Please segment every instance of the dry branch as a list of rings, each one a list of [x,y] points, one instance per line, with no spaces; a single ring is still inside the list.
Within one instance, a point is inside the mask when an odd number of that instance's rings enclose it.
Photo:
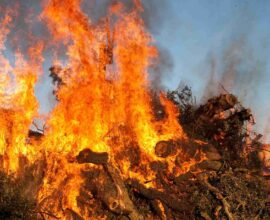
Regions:
[[[221,192],[215,187],[210,184],[208,180],[208,175],[205,174],[205,173],[201,173],[203,174],[198,175],[198,179],[200,179],[203,185],[211,192],[215,194],[216,198],[220,200],[223,205],[224,210],[226,214],[229,219],[230,220],[235,220],[235,218],[231,212],[230,209],[230,205],[227,201],[223,196]]]
[[[101,199],[112,212],[122,215],[128,215],[131,220],[139,220],[144,218],[139,214],[136,208],[133,204],[129,197],[129,195],[120,173],[120,172],[109,160],[107,153],[98,153],[94,152],[89,149],[85,149],[79,153],[79,154],[76,158],[78,163],[90,163],[102,165],[106,173],[102,175],[99,180],[98,178],[97,184],[99,181],[102,185],[96,187],[95,191],[97,192],[97,196]]]
[[[109,163],[105,165],[104,166],[112,179],[117,189],[117,198],[114,203],[115,207],[116,206],[124,212],[128,213],[129,218],[132,220],[141,220],[144,218],[139,213],[131,200],[130,200],[128,192],[120,174],[120,172],[116,167]]]
[[[108,162],[108,154],[104,152],[105,153],[99,153],[91,151],[93,150],[87,149],[83,149],[76,158],[77,162],[80,163],[85,163],[102,164],[107,164]]]
[[[132,179],[128,181],[128,183],[132,188],[136,189],[137,192],[142,195],[148,199],[153,200],[158,200],[165,204],[170,208],[176,211],[183,212],[188,206],[188,204],[186,202],[181,200],[181,201],[175,198],[170,195],[152,188],[147,188],[141,184],[136,180],[134,179]]]

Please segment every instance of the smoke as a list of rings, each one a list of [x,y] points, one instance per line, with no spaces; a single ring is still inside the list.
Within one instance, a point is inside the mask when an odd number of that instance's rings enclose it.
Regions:
[[[256,131],[264,134],[265,140],[269,140],[269,120],[267,120],[267,107],[265,104],[265,97],[267,97],[268,89],[264,87],[264,83],[268,77],[268,74],[266,70],[266,61],[262,56],[258,56],[251,47],[247,38],[241,36],[237,39],[232,40],[218,55],[217,51],[213,57],[213,53],[208,57],[209,67],[205,88],[201,101],[203,102],[212,97],[221,93],[231,93],[235,94],[243,105],[251,108],[257,122]]]
[[[51,37],[49,32],[45,24],[40,20],[40,14],[42,9],[41,2],[43,1],[30,0],[26,0],[22,1],[18,0],[8,1],[9,0],[4,0],[0,2],[0,9],[3,15],[0,15],[0,19],[5,13],[8,9],[12,11],[12,23],[9,35],[8,34],[5,44],[7,50],[3,52],[12,65],[15,60],[15,52],[19,51],[23,56],[24,59],[30,58],[28,56],[28,49],[36,45],[40,42],[43,42],[45,47],[44,49],[43,56],[46,60],[51,60],[50,58],[52,54],[52,49],[50,41]],[[47,73],[47,74],[36,73],[40,76],[37,85],[36,83],[35,92],[37,97],[40,101],[40,113],[47,113],[51,109],[50,102],[51,104],[52,91],[51,93],[52,87],[48,75],[48,70],[51,64],[47,62],[42,64],[44,69],[40,69],[41,72]]]
[[[165,22],[167,17],[168,13],[166,10],[166,6],[167,2],[162,0],[143,0],[141,1],[143,8],[142,13],[141,15],[143,19],[148,30],[149,30],[154,34],[158,34]],[[102,18],[107,15],[108,8],[112,5],[117,3],[118,2],[122,3],[125,7],[125,11],[129,11],[136,7],[136,2],[140,2],[139,1],[131,0],[98,0],[88,1],[84,0],[82,3],[82,8],[86,14],[88,14],[92,21],[95,23],[101,18]]]
[[[240,97],[241,101],[247,102],[251,104],[254,98],[256,89],[260,88],[261,85],[267,76],[265,68],[266,59],[265,61],[261,56],[260,58],[255,54],[246,37],[241,36],[237,38],[232,40],[223,50],[219,51],[215,51],[215,57],[212,53],[208,60],[210,68],[207,75],[207,82],[205,86],[205,89],[203,98],[204,100],[214,95],[221,93],[227,92],[234,93]]]
[[[168,8],[167,6],[168,2],[163,0],[142,0],[144,10],[142,14],[142,17],[148,30],[155,36],[158,36],[161,32],[164,26],[168,22],[168,18],[170,18]],[[152,85],[153,89],[157,89],[157,90],[161,89],[162,85],[161,83],[164,76],[170,74],[173,70],[174,65],[172,56],[169,50],[162,46],[163,45],[158,44],[157,46],[159,51],[159,56],[157,60],[156,65],[150,73],[150,80],[152,81]]]
[[[166,73],[171,72],[174,66],[173,60],[172,56],[168,50],[160,45],[158,47],[159,51],[159,55],[154,66],[150,70],[149,78],[151,82],[151,85],[152,89],[157,90],[163,89],[162,88],[162,83],[161,85],[162,79],[162,78]]]
[[[25,1],[17,0],[12,1],[6,0],[2,0],[0,3],[0,9],[4,12],[6,7],[13,8],[16,12],[13,21],[13,27],[6,43],[8,49],[10,54],[10,60],[14,60],[13,53],[19,50],[27,58],[28,49],[42,39],[46,47],[44,50],[44,56],[46,60],[52,61],[53,51],[57,50],[57,55],[61,59],[65,59],[65,50],[60,46],[55,47],[49,39],[51,39],[50,34],[46,26],[39,17],[42,10],[42,4],[48,1],[24,0]],[[139,11],[142,18],[148,31],[155,36],[159,34],[168,18],[168,12],[165,10],[167,2],[160,0],[142,0],[143,10]],[[92,1],[82,0],[81,8],[90,17],[92,24],[98,24],[107,14],[109,7],[118,2],[122,2],[126,11],[131,11],[136,5],[135,0],[94,0]],[[149,78],[151,82],[151,87],[155,89],[160,89],[162,77],[167,73],[172,71],[173,65],[173,60],[170,52],[161,45],[157,45],[159,52],[159,57],[153,61],[154,65],[149,69]],[[49,90],[53,87],[49,84],[48,70],[51,64],[46,61],[44,65],[44,74],[40,77],[36,88],[38,97],[39,98],[42,112],[47,112],[52,107],[47,103],[52,103]],[[44,101],[44,94],[49,94],[46,101]]]
[[[224,87],[228,89],[228,91],[232,90],[236,88],[237,82],[237,80],[242,73],[239,72],[239,68],[238,68],[242,62],[244,53],[244,43],[242,39],[239,40],[231,43],[230,47],[225,49],[222,60],[223,60],[223,71],[221,74],[221,82]]]
[[[204,102],[206,102],[209,98],[217,95],[218,93],[218,87],[217,72],[216,67],[217,69],[217,64],[215,59],[211,56],[210,59],[209,64],[210,62],[210,71],[209,76],[206,83],[206,86],[203,92],[202,99],[201,101]]]
[[[221,75],[221,81],[222,85],[230,91],[237,93],[240,98],[244,101],[251,103],[251,102],[254,97],[254,91],[258,86],[259,88],[265,76],[264,61],[256,59],[254,55],[253,50],[248,45],[246,39],[242,38],[232,43],[225,51],[223,57],[223,71]]]
[[[270,139],[270,116],[268,116],[268,120],[267,118],[266,124],[263,131],[263,140],[261,140],[265,143],[269,143]]]
[[[41,10],[40,1],[30,0],[26,0],[22,1],[18,0],[10,1],[5,0],[0,2],[0,6],[4,11],[8,8],[14,12],[14,16],[12,18],[12,25],[13,27],[8,37],[7,46],[11,51],[20,51],[26,55],[28,48],[34,45],[41,40],[45,42],[49,34],[46,27],[39,19],[39,15]]]
[[[202,74],[207,80],[204,93],[203,100],[217,94],[227,92],[236,94],[243,103],[258,109],[260,98],[256,98],[257,92],[261,89],[264,81],[267,77],[266,68],[266,59],[257,52],[259,51],[254,49],[254,42],[252,42],[252,36],[255,27],[254,22],[255,19],[254,14],[243,5],[243,7],[238,9],[238,12],[231,22],[229,22],[221,32],[217,34],[216,44],[212,45],[210,56],[207,57],[208,65],[210,69],[207,74]]]

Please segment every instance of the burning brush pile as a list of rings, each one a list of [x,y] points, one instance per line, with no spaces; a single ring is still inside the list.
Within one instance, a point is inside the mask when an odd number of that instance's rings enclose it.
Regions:
[[[154,66],[158,53],[151,36],[146,30],[140,14],[143,9],[140,1],[134,1],[134,8],[127,11],[122,3],[115,3],[110,6],[107,16],[96,25],[82,12],[79,0],[48,0],[44,7],[40,17],[47,25],[51,33],[53,45],[61,44],[65,45],[67,59],[64,65],[56,58],[49,72],[55,86],[54,93],[58,103],[46,118],[44,129],[28,130],[38,116],[38,102],[34,94],[34,89],[44,60],[42,56],[45,43],[41,40],[28,49],[28,54],[24,56],[19,50],[15,55],[15,62],[11,63],[4,55],[4,40],[8,36],[12,21],[12,11],[7,11],[1,22],[0,31],[0,61],[1,65],[0,88],[0,183],[0,219],[129,219],[133,220],[154,219],[270,219],[269,174],[269,147],[260,143],[261,136],[253,132],[251,127],[254,122],[251,111],[243,107],[233,94],[224,94],[211,98],[205,105],[195,106],[190,87],[168,92],[152,92],[148,78],[148,69]]]

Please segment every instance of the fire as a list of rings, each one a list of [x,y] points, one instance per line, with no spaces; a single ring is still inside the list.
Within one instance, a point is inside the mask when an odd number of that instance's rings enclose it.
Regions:
[[[19,160],[20,156],[27,156],[30,158],[35,154],[34,149],[25,142],[28,136],[28,130],[33,118],[37,115],[38,103],[34,94],[34,88],[38,75],[37,73],[41,65],[42,58],[39,58],[42,52],[43,46],[42,42],[28,49],[28,60],[25,59],[20,51],[17,51],[14,56],[15,62],[12,64],[4,54],[5,48],[5,39],[9,33],[12,20],[12,11],[7,10],[7,13],[1,23],[0,48],[0,62],[1,66],[0,73],[0,92],[1,96],[0,101],[0,152],[4,159],[2,166],[5,171],[10,172],[16,172],[19,168]]]
[[[80,173],[90,168],[89,166],[70,162],[84,149],[90,149],[95,152],[107,152],[109,156],[109,161],[119,168],[124,179],[135,177],[142,182],[155,179],[155,172],[151,170],[149,163],[156,161],[164,161],[168,164],[170,172],[174,172],[176,156],[167,159],[159,158],[155,153],[155,145],[161,141],[177,140],[186,141],[187,137],[178,121],[179,112],[175,106],[161,93],[160,100],[165,112],[165,117],[161,120],[157,120],[152,109],[152,102],[148,77],[148,69],[154,64],[154,60],[158,55],[158,50],[153,44],[155,39],[146,31],[143,20],[139,17],[142,6],[139,1],[135,1],[135,9],[126,12],[124,6],[118,3],[111,6],[106,17],[97,25],[93,23],[87,15],[82,12],[80,0],[48,0],[45,4],[41,17],[51,32],[53,45],[62,44],[66,47],[66,54],[67,58],[65,67],[57,72],[58,76],[62,81],[56,92],[58,103],[47,118],[45,135],[39,143],[27,143],[29,126],[38,114],[38,103],[34,94],[34,87],[37,81],[42,63],[43,42],[41,42],[29,49],[28,60],[18,51],[15,56],[16,60],[13,65],[3,54],[4,38],[9,34],[9,25],[11,18],[8,13],[1,22],[0,39],[1,52],[0,57],[1,68],[0,89],[0,153],[4,159],[2,167],[7,171],[19,172],[19,158],[24,155],[31,164],[40,159],[44,159],[46,163],[44,178],[38,193],[38,199],[43,207],[49,209],[61,219],[67,219],[66,210],[72,210],[87,219],[88,213],[80,207],[77,201],[81,186],[85,183]],[[132,167],[132,159],[128,160],[122,153],[135,150],[140,156],[140,163]],[[183,170],[178,172],[187,172],[196,161],[185,162]]]

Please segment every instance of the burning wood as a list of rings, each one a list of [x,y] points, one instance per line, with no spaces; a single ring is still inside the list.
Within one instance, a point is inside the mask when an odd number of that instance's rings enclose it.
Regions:
[[[86,163],[103,164],[107,164],[108,162],[108,155],[105,151],[105,153],[96,153],[92,151],[89,149],[83,149],[76,158],[78,163]]]
[[[43,44],[39,43],[30,48],[25,60],[22,54],[16,54],[14,65],[7,60],[0,49],[0,63],[5,65],[0,80],[0,168],[4,173],[0,178],[0,218],[45,219],[127,219],[135,220],[152,219],[255,219],[269,219],[269,199],[267,195],[269,163],[268,145],[262,145],[259,141],[259,136],[252,133],[251,126],[254,122],[251,112],[240,104],[236,96],[228,93],[209,99],[207,103],[198,107],[189,87],[185,87],[182,91],[162,92],[156,97],[150,92],[147,69],[153,64],[158,52],[154,46],[152,36],[148,33],[140,16],[142,8],[140,1],[134,1],[135,5],[133,9],[127,11],[121,3],[112,2],[107,15],[95,25],[81,9],[81,0],[50,0],[45,3],[40,17],[47,25],[51,33],[53,45],[58,44],[67,48],[65,65],[55,65],[50,68],[50,75],[55,85],[54,92],[58,102],[46,118],[46,126],[41,130],[33,121],[38,115],[38,103],[35,96],[34,89],[42,63]],[[0,26],[0,46],[3,47],[2,39],[9,31],[10,14],[6,15]],[[31,123],[38,131],[29,130]],[[28,211],[23,209],[22,204],[27,204]]]
[[[160,157],[167,158],[165,157],[171,156],[176,154],[177,147],[175,143],[171,140],[167,141],[161,141],[156,144],[155,149],[155,154]]]

